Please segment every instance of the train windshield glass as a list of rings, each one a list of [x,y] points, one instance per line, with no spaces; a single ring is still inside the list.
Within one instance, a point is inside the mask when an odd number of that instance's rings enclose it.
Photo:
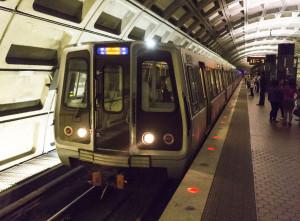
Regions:
[[[114,112],[118,112],[122,111],[123,107],[123,68],[119,65],[108,65],[104,66],[104,107],[105,111]]]
[[[173,112],[175,109],[174,97],[172,87],[168,63],[161,61],[144,61],[142,64],[142,110],[148,112]]]
[[[86,108],[87,106],[87,78],[88,64],[86,60],[85,59],[75,58],[71,58],[73,59],[69,59],[67,70],[67,76],[65,100],[64,102],[67,107],[76,108]]]

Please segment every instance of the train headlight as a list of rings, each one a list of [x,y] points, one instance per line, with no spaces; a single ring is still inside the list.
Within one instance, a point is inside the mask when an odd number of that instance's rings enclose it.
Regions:
[[[77,135],[81,138],[83,138],[87,136],[88,132],[86,128],[79,128],[77,131]]]
[[[149,132],[145,132],[142,136],[142,141],[145,145],[149,145],[153,143],[155,139],[154,135],[153,134]]]
[[[169,145],[173,144],[175,139],[174,140],[174,136],[170,133],[166,133],[165,135],[164,133],[163,139],[165,144]]]

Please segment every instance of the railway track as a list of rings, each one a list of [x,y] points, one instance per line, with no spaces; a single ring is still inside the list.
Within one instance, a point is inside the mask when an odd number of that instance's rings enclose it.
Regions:
[[[118,190],[112,187],[104,188],[91,187],[89,190],[79,196],[55,214],[48,219],[48,221],[65,220],[79,221],[80,220],[87,220],[91,221],[96,220],[105,220],[109,221],[116,220],[146,220],[146,217],[151,209],[151,205],[156,204],[157,201],[163,201],[159,196],[166,197],[161,195],[162,191],[166,186],[167,182],[166,176],[164,176],[160,173],[145,173],[140,171],[132,175],[128,180],[128,184],[124,190]],[[104,195],[101,194],[105,191]]]
[[[19,220],[44,220],[55,210],[70,200],[71,196],[85,189],[89,186],[86,181],[84,167],[78,167],[71,170],[65,168],[59,167],[51,174],[45,173],[45,175],[36,180],[30,181],[3,195],[0,198],[2,208],[0,210],[0,220],[4,221]],[[51,176],[49,181],[46,176]]]
[[[170,190],[170,183],[163,172],[153,171],[138,170],[127,176],[127,182],[125,190],[119,190],[110,186],[106,186],[102,188],[93,186],[88,183],[87,173],[81,166],[72,170],[62,172],[56,177],[40,186],[36,186],[33,191],[23,196],[19,199],[7,204],[4,208],[0,210],[0,220],[6,221],[17,220],[26,220],[35,221],[46,220],[50,221],[63,220],[87,220],[91,221],[96,220],[105,220],[109,221],[118,220],[156,220],[155,215],[161,213],[156,211],[161,209],[160,204],[170,198],[173,192],[167,193],[166,189]],[[173,190],[175,191],[175,185],[172,186]]]

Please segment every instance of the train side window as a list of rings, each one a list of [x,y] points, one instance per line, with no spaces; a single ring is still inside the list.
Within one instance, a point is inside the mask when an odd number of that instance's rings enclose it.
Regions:
[[[215,81],[213,76],[213,72],[211,69],[208,73],[211,84],[212,91],[211,89],[212,95],[211,93],[212,97],[215,97],[217,94],[217,89]]]
[[[189,65],[188,64],[186,68],[187,72],[187,80],[190,94],[190,98],[192,109],[192,113],[194,114],[200,109],[198,103],[198,96],[197,92],[196,83],[194,79],[194,74],[193,67]]]
[[[205,105],[205,98],[206,100],[204,88],[201,80],[200,73],[195,71],[194,72],[194,78],[196,82],[198,96],[199,100],[198,100],[200,107],[201,110]]]
[[[142,63],[142,101],[141,99],[142,105],[142,110],[148,112],[172,112],[175,110],[174,95],[171,79],[169,67],[168,63],[164,61],[155,61],[147,60]]]
[[[221,91],[225,90],[224,89],[222,75],[222,71],[220,70],[218,70],[218,74],[219,80]]]
[[[197,113],[199,110],[205,106],[205,99],[204,95],[203,86],[201,83],[201,81],[199,73],[194,70],[192,66],[188,65],[187,66],[188,84],[190,93],[192,108],[192,110],[193,114]]]
[[[220,86],[219,77],[218,79],[218,74],[217,70],[213,70],[213,76],[215,80],[216,84],[217,94],[219,94],[221,90]]]
[[[228,87],[228,83],[226,73],[223,69],[222,74],[224,82],[224,89]]]
[[[200,68],[199,70],[201,85],[202,89],[203,99],[206,99],[206,94],[204,84],[204,79],[203,78],[204,72],[202,68]]]
[[[121,112],[123,108],[123,70],[122,66],[118,65],[105,65],[104,68],[104,110],[110,112]]]
[[[88,64],[87,60],[82,58],[69,58],[67,64],[67,71],[66,76],[67,74],[65,98],[64,102],[67,107],[76,108],[86,108],[87,106],[87,82]]]

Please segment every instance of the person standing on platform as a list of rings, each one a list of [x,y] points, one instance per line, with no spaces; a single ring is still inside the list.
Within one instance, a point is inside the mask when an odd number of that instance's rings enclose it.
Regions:
[[[297,92],[296,107],[293,113],[295,115],[298,117],[299,117],[297,120],[296,118],[296,121],[300,121],[300,91],[300,86],[297,91]]]
[[[289,81],[288,84],[285,85],[283,89],[283,103],[284,115],[284,119],[283,124],[285,125],[287,122],[287,117],[289,117],[289,120],[288,125],[291,125],[292,120],[293,116],[293,111],[295,104],[295,98],[297,94],[296,85],[293,81]]]
[[[256,93],[259,93],[259,79],[260,81],[259,76],[256,76],[255,81],[255,85]]]
[[[247,77],[246,84],[248,90],[250,90],[251,78],[249,77]]]
[[[254,94],[254,90],[255,82],[254,84],[255,78],[251,78],[253,79],[250,79],[250,96],[252,96],[253,98]]]
[[[270,118],[269,117],[270,122],[278,123],[277,119],[276,121],[277,115],[277,114],[279,107],[282,102],[283,96],[283,94],[279,87],[279,84],[277,80],[273,80],[271,83],[271,85],[268,90],[268,99],[271,105]]]
[[[281,118],[284,119],[284,115],[283,104],[283,99],[279,107],[281,114]],[[284,80],[280,80],[279,83],[279,87],[282,93],[283,93],[284,84]]]
[[[263,106],[265,102],[265,94],[267,86],[266,78],[265,76],[265,72],[263,72],[261,73],[260,82],[260,94],[259,103],[256,105],[259,105]]]

